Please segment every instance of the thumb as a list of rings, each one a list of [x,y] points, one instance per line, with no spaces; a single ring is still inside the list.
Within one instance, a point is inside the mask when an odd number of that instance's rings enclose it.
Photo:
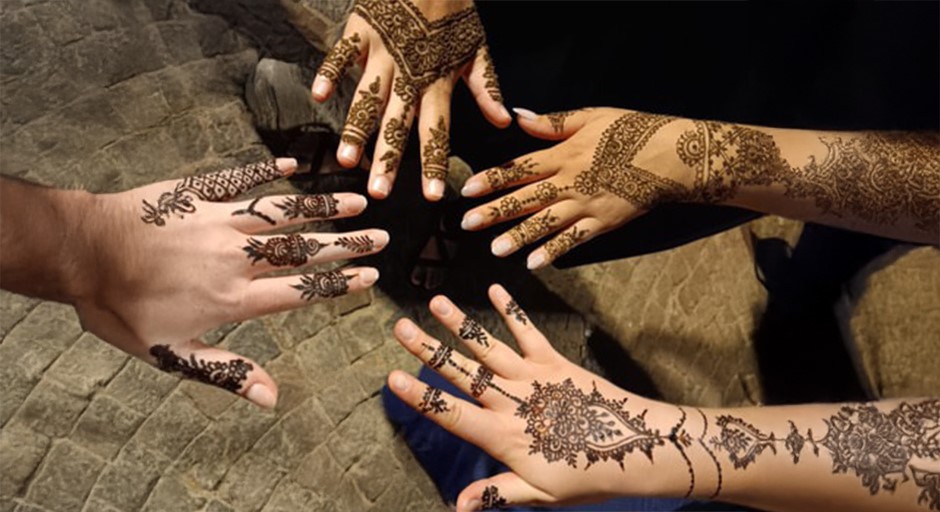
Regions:
[[[591,108],[564,111],[545,114],[539,114],[523,108],[512,108],[513,112],[516,113],[519,126],[527,133],[537,138],[549,140],[561,140],[569,138],[584,126],[590,118]]]
[[[196,339],[189,342],[173,346],[165,344],[155,345],[150,348],[149,352],[158,368],[169,373],[175,373],[183,377],[225,389],[241,396],[262,408],[271,409],[277,404],[277,385],[268,373],[256,362],[225,350],[208,346]]]
[[[493,510],[526,504],[539,505],[556,503],[556,499],[526,482],[514,472],[506,472],[487,479],[477,481],[471,484],[460,493],[457,500],[457,512],[468,512],[482,510]]]

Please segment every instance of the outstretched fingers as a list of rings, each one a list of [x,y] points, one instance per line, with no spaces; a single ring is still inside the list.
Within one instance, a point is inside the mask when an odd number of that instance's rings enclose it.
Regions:
[[[360,59],[367,49],[367,42],[354,27],[354,23],[348,23],[344,36],[331,49],[318,70],[312,86],[312,95],[315,100],[322,102],[328,99],[350,66]]]
[[[546,363],[554,359],[556,353],[548,340],[537,328],[524,310],[508,292],[504,287],[498,284],[494,284],[489,289],[488,293],[490,300],[494,307],[499,312],[515,339],[524,357],[528,360],[538,363]]]
[[[464,79],[482,112],[489,122],[500,128],[505,128],[511,123],[512,117],[505,108],[493,60],[486,45],[482,45],[478,51],[471,65],[464,74]]]
[[[446,296],[435,296],[430,303],[430,309],[432,313],[441,323],[464,343],[478,360],[498,374],[509,379],[518,379],[524,376],[524,368],[522,359],[518,354],[491,334],[474,318],[464,313],[451,302]]]
[[[523,108],[516,108],[512,110],[516,113],[519,126],[529,134],[540,139],[553,140],[561,140],[569,138],[584,126],[591,116],[592,108],[555,112],[541,115]]]
[[[361,292],[371,287],[379,278],[378,270],[371,267],[355,267],[349,269],[307,273],[296,275],[255,279],[249,283],[244,296],[233,315],[233,321],[239,321],[263,315],[306,306],[313,302],[339,297],[351,293]]]
[[[505,472],[492,477],[474,482],[465,488],[457,498],[457,512],[470,512],[490,510],[496,510],[523,505],[551,505],[557,501],[554,497],[523,480],[520,476],[512,472]]]
[[[389,240],[389,235],[385,230],[372,229],[353,232],[332,234],[318,233],[306,234],[296,233],[268,236],[248,236],[240,249],[250,268],[250,273],[256,276],[279,269],[321,264],[339,260],[356,258],[374,254],[384,249]]]
[[[461,190],[461,194],[466,197],[477,197],[508,188],[514,187],[540,180],[552,175],[557,171],[558,166],[548,164],[552,161],[550,150],[545,150],[525,155],[481,172],[468,179]]]
[[[297,195],[286,195],[262,197],[230,204],[231,218],[230,222],[237,229],[247,234],[254,234],[313,221],[346,218],[358,215],[364,211],[368,204],[367,198],[358,194],[346,193],[329,193],[325,194]]]

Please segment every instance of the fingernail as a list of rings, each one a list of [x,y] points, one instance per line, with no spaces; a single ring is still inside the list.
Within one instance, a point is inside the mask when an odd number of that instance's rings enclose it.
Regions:
[[[257,382],[251,386],[246,394],[246,398],[253,403],[265,409],[271,409],[275,407],[276,403],[276,397],[272,391],[266,386]]]
[[[376,230],[374,233],[374,242],[375,246],[381,248],[388,244],[389,240],[390,240],[390,236],[388,232],[384,230]]]
[[[366,287],[370,286],[376,282],[379,278],[379,271],[374,268],[364,268],[359,273],[359,278],[361,283]]]
[[[447,316],[451,314],[453,310],[449,300],[442,297],[438,297],[433,300],[432,305],[433,310],[437,313],[442,316]]]
[[[429,196],[433,198],[438,199],[442,198],[444,194],[445,185],[444,181],[438,179],[434,179],[430,181],[428,188],[428,192]]]
[[[323,97],[327,95],[330,83],[328,79],[320,76],[317,76],[314,81],[313,90],[314,95],[321,97]]]
[[[275,166],[283,173],[286,175],[293,173],[296,169],[298,164],[296,159],[292,158],[277,158],[275,162]]]
[[[508,253],[512,247],[512,245],[510,241],[504,238],[500,238],[493,242],[491,249],[493,254],[497,256],[502,256]]]
[[[347,204],[349,209],[356,213],[363,211],[368,205],[368,200],[363,196],[357,194],[353,196],[348,199]]]
[[[469,230],[474,229],[481,225],[483,221],[483,217],[478,213],[470,213],[462,220],[461,224],[461,228],[465,230]]]
[[[527,268],[530,270],[534,270],[542,267],[545,263],[545,259],[544,255],[540,252],[533,252],[529,257],[527,263]]]
[[[505,106],[501,105],[500,106],[500,114],[505,118],[510,118],[511,120],[511,116]]]
[[[387,196],[389,192],[389,188],[390,184],[388,178],[384,176],[376,176],[372,181],[370,187],[371,191],[375,193],[379,194],[383,196]]]
[[[496,284],[494,289],[494,293],[497,300],[501,302],[508,302],[511,298],[506,290],[500,285]]]
[[[520,117],[527,120],[536,120],[539,115],[530,110],[522,108],[513,108],[512,110]]]
[[[481,509],[482,503],[479,499],[474,498],[467,502],[466,506],[468,510],[473,511],[477,511]]]
[[[474,180],[468,180],[465,184],[460,193],[464,196],[474,196],[480,193],[484,190],[484,185],[478,181]]]
[[[355,161],[358,154],[358,147],[346,143],[342,143],[340,149],[340,157],[345,160],[350,161]]]
[[[405,376],[401,375],[396,375],[393,379],[393,386],[399,391],[404,392],[408,390],[410,386],[410,381]]]
[[[414,324],[410,320],[405,320],[400,323],[398,327],[398,331],[400,336],[402,340],[406,341],[410,341],[414,340],[417,335],[417,330]]]

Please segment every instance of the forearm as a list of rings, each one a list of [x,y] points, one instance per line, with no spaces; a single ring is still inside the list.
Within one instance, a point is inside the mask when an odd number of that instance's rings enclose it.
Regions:
[[[0,286],[9,291],[50,300],[71,303],[87,291],[94,278],[90,274],[88,255],[91,251],[92,245],[85,228],[90,221],[94,196],[84,191],[46,188],[8,177],[0,177],[0,238],[2,245],[0,252]]]

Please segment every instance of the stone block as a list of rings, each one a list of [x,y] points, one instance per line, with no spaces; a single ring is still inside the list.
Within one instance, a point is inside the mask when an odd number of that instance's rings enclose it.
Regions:
[[[0,293],[0,339],[5,338],[7,334],[13,326],[20,322],[28,313],[40,303],[40,300],[28,297],[3,290]]]
[[[71,440],[105,459],[112,459],[132,435],[144,419],[144,416],[124,406],[115,399],[107,395],[101,394],[94,397],[79,419],[70,437]]]
[[[251,451],[268,458],[280,467],[288,469],[296,468],[304,458],[325,440],[333,426],[322,407],[315,399],[311,398],[288,413],[257,442]]]
[[[337,463],[329,450],[325,445],[321,445],[305,457],[301,463],[291,474],[291,479],[299,485],[308,489],[320,492],[326,489],[334,489],[339,487],[344,471]]]
[[[336,503],[337,509],[342,512],[352,512],[368,510],[370,504],[351,480],[347,477],[343,477],[338,488],[332,492],[330,497],[332,501]],[[384,508],[379,510],[406,510],[404,509]]]
[[[233,465],[220,486],[220,494],[226,501],[236,504],[241,510],[250,511],[256,511],[260,510],[274,489],[278,482],[284,475],[284,471],[278,468],[274,463],[258,454],[248,452]]]
[[[161,371],[137,359],[132,359],[125,366],[111,381],[106,388],[106,392],[124,405],[144,415],[149,415],[161,402],[164,396],[178,384],[179,380],[175,377]]]
[[[147,464],[136,460],[132,457],[121,457],[105,468],[91,492],[91,498],[107,504],[119,510],[140,510],[161,475],[161,471],[158,465]]]
[[[11,329],[4,340],[4,343],[25,341],[39,344],[47,348],[61,352],[67,348],[78,338],[82,331],[76,314],[73,308],[63,304],[48,302],[42,302],[31,311],[21,322]]]
[[[306,339],[316,335],[330,324],[333,317],[332,303],[328,302],[313,303],[306,307],[266,317],[265,320],[282,350],[287,350],[293,348]]]
[[[235,512],[234,508],[222,502],[217,500],[212,500],[206,508],[204,512]]]
[[[386,331],[383,325],[366,309],[344,317],[340,320],[338,327],[342,346],[350,362],[354,362],[365,354],[383,345],[386,339],[391,337],[390,331]]]
[[[203,58],[199,43],[199,36],[196,32],[196,23],[190,19],[184,20],[170,20],[158,22],[156,26],[169,57],[168,62],[175,64],[181,64]]]
[[[199,382],[186,380],[181,382],[179,387],[180,391],[188,397],[203,414],[210,418],[216,418],[226,410],[233,403],[239,399],[238,395],[214,386],[204,384]]]
[[[50,437],[63,437],[69,434],[79,416],[89,403],[87,399],[73,395],[61,386],[45,381],[40,381],[11,419],[9,423],[20,423]]]
[[[172,393],[147,419],[135,433],[134,438],[150,449],[159,453],[171,459],[175,459],[197,434],[203,431],[209,423],[208,419],[198,410],[190,399],[181,393]]]
[[[332,380],[333,384],[329,385],[319,393],[319,400],[330,419],[335,424],[339,423],[352,412],[355,407],[370,395],[363,389],[357,377],[352,370],[348,369],[337,373]]]
[[[172,112],[163,90],[159,87],[154,87],[151,76],[140,76],[117,84],[108,90],[108,96],[111,107],[127,127],[134,130],[139,130],[152,127],[162,123],[170,117]]]
[[[105,463],[98,457],[68,441],[61,441],[53,444],[45,461],[29,487],[25,497],[31,502],[51,510],[67,512],[72,511],[78,512],[82,510],[86,498]]]
[[[387,445],[394,435],[394,431],[384,414],[379,397],[375,397],[356,407],[346,420],[334,429],[327,441],[327,445],[340,467],[346,469],[365,457],[372,451],[381,449],[383,445]]]
[[[375,501],[388,489],[396,490],[407,485],[409,478],[403,473],[396,460],[387,449],[372,450],[351,467],[347,474],[353,481],[364,496],[370,502]]]
[[[13,426],[0,430],[0,481],[0,496],[11,499],[16,496],[21,494],[24,485],[33,474],[45,455],[50,443],[47,437],[22,426]]]
[[[341,371],[350,363],[342,344],[342,340],[336,328],[328,327],[312,338],[304,341],[293,351],[303,369],[303,374],[320,389],[330,383],[337,372]]]
[[[259,364],[264,365],[279,354],[280,350],[263,322],[255,320],[243,323],[225,337],[222,347],[235,353],[252,359]]]
[[[142,509],[143,512],[186,511],[193,511],[201,509],[206,503],[207,499],[192,491],[178,475],[169,474],[164,476],[158,481]]]
[[[266,512],[292,512],[300,510],[312,510],[333,512],[337,510],[336,504],[326,499],[316,491],[303,487],[285,477],[280,481],[262,510]],[[320,491],[325,493],[326,489]]]
[[[49,368],[46,375],[69,389],[74,394],[87,397],[99,387],[107,383],[121,368],[125,363],[129,356],[89,333],[85,333]]]

